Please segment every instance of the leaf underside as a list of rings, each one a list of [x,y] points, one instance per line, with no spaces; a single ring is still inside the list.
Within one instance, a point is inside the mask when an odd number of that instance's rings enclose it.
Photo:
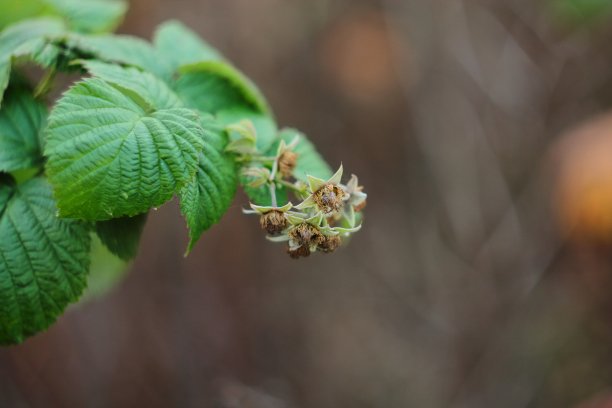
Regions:
[[[106,221],[100,221],[95,223],[95,230],[101,241],[111,253],[123,260],[127,261],[135,257],[138,251],[140,240],[147,218],[148,213],[144,213],[131,217],[125,217],[117,218]]]

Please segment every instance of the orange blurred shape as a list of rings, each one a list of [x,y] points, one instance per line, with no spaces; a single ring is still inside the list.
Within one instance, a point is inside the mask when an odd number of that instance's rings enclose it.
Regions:
[[[605,394],[600,394],[580,404],[575,406],[575,408],[612,408],[612,394],[607,393]]]
[[[558,157],[560,166],[557,188],[556,205],[562,230],[568,236],[582,240],[605,244],[612,244],[612,114],[607,114],[596,118],[568,134],[561,143]]]
[[[397,78],[394,72],[394,58],[392,46],[395,37],[386,22],[383,14],[378,11],[359,10],[345,15],[333,23],[323,38],[319,54],[323,68],[330,77],[332,81],[346,96],[359,102],[372,103],[384,97],[397,86]]]

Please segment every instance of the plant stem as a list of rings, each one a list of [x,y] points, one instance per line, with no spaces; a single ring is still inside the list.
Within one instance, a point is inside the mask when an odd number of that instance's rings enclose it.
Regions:
[[[278,180],[277,182],[282,185],[296,192],[300,193],[304,193],[304,189],[301,189],[296,186],[294,186],[296,185],[285,180]]]
[[[277,206],[276,187],[274,183],[269,183],[269,188],[271,199],[271,203],[273,207],[277,207]]]
[[[34,91],[34,97],[38,99],[39,98],[47,94],[50,90],[53,84],[56,74],[56,69],[51,69],[46,72],[41,80],[36,87]]]

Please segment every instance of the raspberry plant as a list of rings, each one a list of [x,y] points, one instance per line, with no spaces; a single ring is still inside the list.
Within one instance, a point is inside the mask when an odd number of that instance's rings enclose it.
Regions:
[[[123,2],[102,0],[29,0],[39,15],[7,26],[0,34],[0,344],[12,344],[47,328],[84,291],[89,270],[92,238],[96,236],[114,254],[125,261],[136,256],[140,235],[149,211],[177,197],[189,230],[188,254],[204,231],[220,220],[232,202],[240,184],[251,201],[251,212],[260,215],[260,224],[273,241],[288,241],[288,253],[296,259],[316,251],[333,252],[344,237],[360,229],[360,211],[366,198],[354,175],[346,185],[341,184],[342,168],[334,174],[306,137],[293,129],[278,130],[270,107],[256,86],[219,53],[182,24],[172,21],[157,27],[152,43],[131,36],[107,34],[119,23],[126,8]],[[63,73],[81,76],[56,100],[49,100],[49,92]],[[39,66],[40,76],[33,75],[29,65]],[[294,206],[290,199],[291,195],[300,202]]]

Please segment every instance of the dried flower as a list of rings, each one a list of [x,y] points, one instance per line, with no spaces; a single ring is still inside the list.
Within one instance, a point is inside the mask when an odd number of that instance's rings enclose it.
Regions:
[[[307,222],[304,222],[292,228],[288,233],[290,240],[290,246],[300,246],[315,247],[322,243],[325,239],[324,235],[321,232],[317,227]]]
[[[325,238],[322,243],[319,244],[317,248],[320,251],[325,253],[329,253],[333,252],[340,246],[342,241],[341,240],[340,236],[336,235],[334,236],[325,236]]]
[[[283,178],[290,178],[293,174],[293,172],[297,164],[298,154],[292,151],[287,150],[280,155],[278,159],[278,169]]]
[[[248,214],[260,214],[260,226],[271,235],[277,235],[282,233],[287,228],[288,222],[285,214],[293,207],[292,203],[288,203],[282,207],[266,206],[259,206],[252,204],[250,205],[252,210],[243,210],[243,213]]]
[[[294,249],[290,249],[290,248],[287,249],[287,253],[289,254],[292,259],[298,259],[301,257],[306,257],[310,256],[311,252],[308,246],[301,246]]]
[[[301,203],[294,208],[299,210],[306,209],[315,206],[325,214],[328,215],[338,211],[342,208],[344,202],[343,200],[346,194],[340,185],[343,169],[342,164],[336,173],[326,181],[309,175],[308,177],[309,187],[308,185],[310,195]]]
[[[281,174],[282,178],[290,178],[293,174],[293,172],[297,164],[298,154],[293,151],[297,145],[299,141],[299,135],[296,135],[290,143],[288,144],[283,140],[280,141],[277,151],[275,164],[277,167],[279,173]]]
[[[268,212],[261,215],[260,220],[260,224],[263,229],[272,235],[277,235],[281,233],[287,226],[287,221],[284,215],[281,211],[276,210],[272,210]]]

